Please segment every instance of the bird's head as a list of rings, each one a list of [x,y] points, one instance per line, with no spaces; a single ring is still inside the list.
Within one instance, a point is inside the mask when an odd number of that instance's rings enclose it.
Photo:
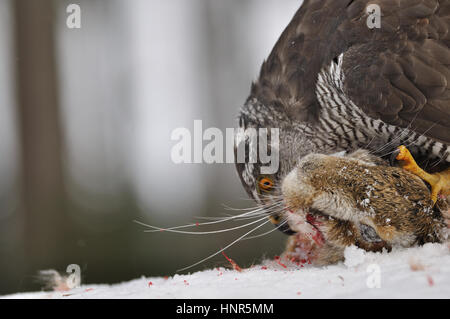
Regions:
[[[268,108],[255,99],[249,99],[242,110],[239,119],[239,128],[236,134],[235,155],[237,172],[248,195],[255,200],[259,208],[259,213],[268,215],[272,223],[281,231],[289,235],[295,233],[284,220],[285,210],[283,202],[282,184],[284,179],[296,166],[297,160],[310,153],[315,151],[316,147],[311,141],[311,137],[307,132],[304,127],[292,121],[282,110],[278,111],[277,108]]]

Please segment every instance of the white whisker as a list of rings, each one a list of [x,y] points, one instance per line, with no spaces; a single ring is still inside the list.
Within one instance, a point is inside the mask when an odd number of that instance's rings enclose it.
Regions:
[[[159,227],[151,225],[135,220],[136,223],[146,227],[161,231],[161,230],[168,231],[187,228],[211,225],[222,223],[243,217],[260,216],[259,214],[263,214],[266,216],[270,216],[267,211],[268,209],[277,207],[281,203],[276,203],[271,206],[264,208],[264,207],[256,209],[255,210],[238,215],[229,216],[222,219],[209,222],[197,223],[185,225],[166,228]]]
[[[248,235],[254,232],[265,225],[271,221],[267,221],[263,223],[254,228],[237,239],[228,245],[224,248],[213,254],[203,259],[196,263],[184,268],[177,270],[177,272],[181,272],[185,270],[189,269],[198,265],[216,256],[232,246],[244,238]]]
[[[266,215],[265,217],[249,223],[226,229],[218,230],[214,231],[200,232],[180,231],[173,228],[169,229],[166,229],[154,226],[148,225],[139,222],[137,223],[147,227],[151,228],[154,230],[149,230],[143,231],[147,233],[162,232],[166,232],[182,234],[193,235],[206,235],[215,234],[233,231],[236,230],[249,226],[262,221],[263,220],[267,218]]]
[[[266,236],[267,235],[278,230],[288,222],[288,220],[285,220],[278,226],[273,229],[262,234],[257,235],[245,238],[242,240],[250,240]]]

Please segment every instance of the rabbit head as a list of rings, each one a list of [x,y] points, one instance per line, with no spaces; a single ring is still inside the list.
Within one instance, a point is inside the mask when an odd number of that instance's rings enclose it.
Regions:
[[[441,199],[435,205],[431,200],[429,188],[420,178],[400,168],[387,165],[384,161],[371,155],[365,151],[361,150],[344,157],[314,154],[302,158],[297,165],[283,180],[282,191],[287,211],[284,217],[288,222],[290,228],[298,233],[289,240],[288,253],[293,256],[307,252],[307,257],[317,264],[328,264],[342,260],[345,247],[353,245],[369,251],[391,250],[393,246],[409,247],[430,242],[444,242],[447,238],[447,225],[444,216],[447,211],[446,201]]]

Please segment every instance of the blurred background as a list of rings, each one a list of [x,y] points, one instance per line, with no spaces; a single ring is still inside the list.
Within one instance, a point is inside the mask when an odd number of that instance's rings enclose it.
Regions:
[[[147,233],[134,220],[163,227],[175,226],[200,221],[197,217],[220,217],[230,213],[222,205],[238,208],[252,207],[232,164],[174,164],[171,160],[171,149],[176,143],[170,139],[173,130],[183,126],[192,131],[194,120],[203,120],[203,128],[216,127],[222,129],[235,127],[238,110],[249,94],[251,82],[257,78],[260,66],[300,5],[302,0],[35,0],[0,0],[0,294],[42,289],[35,277],[39,270],[54,269],[64,272],[69,264],[80,264],[83,283],[115,283],[145,276],[171,276],[179,269],[194,263],[226,246],[251,228],[219,235],[195,236],[164,233]],[[226,252],[243,268],[280,253],[284,247],[285,237],[276,231],[267,236],[238,243]],[[81,28],[68,29],[66,8],[73,3],[81,7]],[[229,264],[220,255],[186,272]],[[273,226],[268,225],[257,233],[270,231]]]

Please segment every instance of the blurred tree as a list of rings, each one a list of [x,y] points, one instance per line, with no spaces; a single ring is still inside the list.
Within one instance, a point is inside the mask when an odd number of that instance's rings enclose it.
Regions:
[[[34,274],[39,269],[58,266],[57,259],[62,260],[63,256],[58,256],[64,251],[63,246],[66,233],[66,220],[62,163],[61,158],[62,142],[58,102],[57,73],[55,63],[54,10],[55,0],[14,0],[14,5],[17,72],[17,114],[20,140],[21,160],[21,210],[24,220],[25,242],[25,261],[28,275]]]
[[[22,227],[23,231],[6,232],[0,240],[0,293],[41,289],[32,283],[31,276],[41,269],[53,268],[62,271],[70,262],[81,265],[83,283],[112,283],[147,275],[170,275],[181,267],[194,263],[238,237],[238,233],[225,233],[222,237],[194,238],[169,234],[148,234],[132,220],[139,219],[151,224],[171,225],[190,222],[194,216],[222,216],[221,203],[242,207],[252,205],[239,182],[233,165],[175,166],[170,160],[170,132],[174,127],[191,125],[193,120],[200,118],[205,121],[205,127],[235,127],[235,114],[247,96],[251,81],[257,73],[260,65],[298,5],[298,0],[285,0],[281,6],[278,0],[182,0],[172,1],[150,0],[77,0],[83,11],[82,29],[76,30],[66,28],[67,8],[72,0],[9,0],[13,8],[17,99],[16,115],[19,137],[21,194],[19,211],[1,226],[5,229]],[[274,233],[270,236],[233,247],[229,254],[243,266],[251,264],[265,254],[278,253],[282,248],[283,235]],[[189,271],[228,263],[222,255]]]

